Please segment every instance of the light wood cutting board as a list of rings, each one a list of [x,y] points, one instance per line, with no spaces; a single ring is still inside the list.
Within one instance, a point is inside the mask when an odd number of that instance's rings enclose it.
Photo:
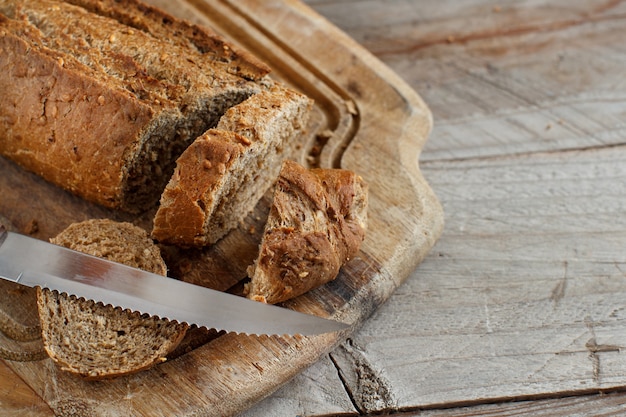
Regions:
[[[419,96],[382,63],[308,7],[295,0],[253,1],[245,0],[199,1],[151,1],[179,17],[210,26],[234,43],[249,49],[272,67],[274,77],[311,96],[316,103],[307,138],[303,139],[300,162],[312,166],[349,168],[360,174],[370,186],[369,231],[360,253],[343,268],[337,280],[283,305],[289,308],[338,320],[353,325],[348,332],[310,337],[258,337],[198,330],[190,333],[182,347],[169,361],[142,373],[109,381],[87,382],[60,371],[49,359],[27,362],[5,362],[58,414],[94,416],[221,416],[235,414],[268,395],[333,348],[380,306],[425,256],[440,235],[444,223],[440,204],[418,169],[419,154],[433,125],[430,112]],[[136,218],[91,205],[43,181],[0,158],[0,214],[10,220],[17,230],[46,240],[73,222],[100,216],[129,221],[149,229],[153,212]],[[203,251],[165,250],[171,276],[221,290],[237,292],[247,267],[254,259],[269,204],[268,195],[239,228],[213,247]],[[26,323],[36,317],[20,317]]]

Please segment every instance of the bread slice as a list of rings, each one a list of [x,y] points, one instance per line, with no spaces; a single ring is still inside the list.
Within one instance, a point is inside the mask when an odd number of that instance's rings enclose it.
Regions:
[[[367,225],[367,186],[362,179],[352,171],[337,169],[307,169],[292,161],[285,161],[278,179],[268,219],[264,231],[257,260],[247,271],[251,280],[247,287],[247,298],[273,304],[288,300],[333,280],[337,275],[341,266],[355,256],[364,238]]]
[[[132,373],[148,368],[165,360],[167,354],[176,348],[187,332],[187,324],[174,322],[116,308],[54,291],[37,289],[37,300],[44,347],[50,357],[64,370],[88,379],[106,379]],[[56,244],[162,275],[166,275],[166,267],[159,250],[144,230],[131,224],[104,219],[98,219],[73,224],[50,241]]]
[[[199,50],[169,40],[168,33],[176,33],[175,29],[150,33],[127,26],[116,20],[64,2],[45,0],[3,0],[0,4],[0,88],[5,98],[0,104],[0,153],[50,181],[87,199],[109,207],[138,212],[154,205],[173,171],[175,158],[199,135],[215,124],[228,108],[267,88],[268,82],[253,82],[231,73],[224,65],[210,65],[210,60],[201,58]],[[183,39],[185,34],[177,34],[178,39]]]
[[[155,216],[152,236],[160,242],[182,246],[203,246],[215,243],[235,227],[251,211],[275,180],[283,160],[291,155],[306,127],[312,103],[309,98],[290,89],[275,87],[270,91],[262,92],[231,108],[221,118],[216,128],[209,131],[195,141],[178,159],[175,172],[162,195],[159,208]]]

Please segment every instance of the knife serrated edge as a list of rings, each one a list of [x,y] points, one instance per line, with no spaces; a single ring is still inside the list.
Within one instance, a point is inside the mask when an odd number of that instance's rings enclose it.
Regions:
[[[32,238],[0,229],[0,275],[9,280],[33,287],[38,286],[112,306],[166,319],[218,330],[247,334],[286,335],[291,334],[310,335],[344,330],[349,326],[338,322],[255,301],[140,270]],[[172,294],[177,294],[183,298],[175,300]]]

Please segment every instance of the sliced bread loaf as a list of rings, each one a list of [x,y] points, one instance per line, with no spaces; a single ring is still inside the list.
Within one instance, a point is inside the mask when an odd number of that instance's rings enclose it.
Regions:
[[[52,291],[38,289],[37,300],[45,351],[62,369],[89,379],[105,379],[136,372],[152,366],[165,360],[167,354],[175,348],[183,338],[189,326],[181,324],[101,304]],[[56,244],[159,274],[165,275],[166,267],[159,250],[144,230],[129,223],[116,222],[106,219],[99,219],[73,224],[50,241]]]
[[[231,108],[223,115],[217,126],[196,140],[178,159],[175,172],[162,195],[159,208],[154,220],[153,237],[160,242],[182,246],[203,246],[215,243],[237,225],[255,206],[266,191],[271,187],[280,169],[282,160],[288,158],[305,130],[312,104],[311,100],[305,96],[289,89],[276,86],[270,91],[262,92]]]
[[[156,203],[173,170],[176,157],[199,135],[217,122],[225,110],[267,87],[270,81],[253,82],[231,73],[225,65],[211,65],[190,42],[171,42],[167,34],[178,33],[171,38],[184,39],[185,35],[166,25],[159,32],[146,32],[123,24],[116,20],[61,1],[43,0],[1,0],[0,6],[0,88],[5,98],[0,104],[0,152],[50,181],[87,199],[110,207],[139,212]]]
[[[332,280],[336,277],[341,266],[356,254],[364,238],[367,225],[367,187],[361,178],[352,171],[337,169],[307,169],[292,161],[285,161],[279,175],[268,219],[264,231],[257,260],[247,271],[251,280],[247,287],[247,298],[273,304],[293,298]]]

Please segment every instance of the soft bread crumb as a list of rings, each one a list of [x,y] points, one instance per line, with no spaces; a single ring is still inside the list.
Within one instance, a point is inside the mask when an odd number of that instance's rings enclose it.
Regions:
[[[185,335],[188,326],[166,320],[108,306],[53,291],[38,289],[37,298],[44,346],[49,356],[64,370],[81,376],[87,379],[105,379],[136,372],[162,362],[166,355],[176,347]],[[106,219],[99,219],[73,224],[50,241],[56,244],[162,275],[166,275],[166,267],[159,250],[144,230],[129,223],[121,223]]]

